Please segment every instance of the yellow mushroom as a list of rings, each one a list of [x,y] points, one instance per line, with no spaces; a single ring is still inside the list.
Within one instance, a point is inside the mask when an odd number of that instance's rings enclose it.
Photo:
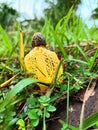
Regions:
[[[33,37],[33,39],[32,43],[33,49],[26,55],[24,59],[25,65],[26,68],[28,72],[34,74],[34,78],[35,78],[43,82],[51,84],[54,78],[56,70],[57,70],[58,65],[60,61],[57,56],[55,52],[51,51],[46,48],[46,43],[44,39],[44,38],[41,33],[35,33]],[[40,84],[38,84],[38,85],[43,92],[46,88],[47,90],[47,86]],[[58,78],[61,74],[62,76],[63,71],[63,67],[61,66],[58,73]],[[61,80],[58,81],[61,82]]]

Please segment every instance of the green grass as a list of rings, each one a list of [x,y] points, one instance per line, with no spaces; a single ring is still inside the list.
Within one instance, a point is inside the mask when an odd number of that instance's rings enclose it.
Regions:
[[[11,33],[7,32],[0,26],[0,57],[1,62],[0,69],[1,73],[0,74],[0,83],[7,81],[11,77],[17,73],[20,73],[15,79],[4,88],[0,89],[0,129],[10,130],[19,126],[22,130],[22,123],[24,129],[34,129],[34,125],[38,125],[38,121],[43,119],[43,126],[44,130],[46,130],[46,126],[45,122],[47,117],[48,119],[50,113],[45,110],[49,110],[47,106],[52,106],[58,98],[62,97],[61,92],[67,94],[67,105],[65,104],[67,111],[67,117],[66,122],[61,123],[62,125],[62,129],[69,128],[73,130],[77,130],[79,128],[68,125],[68,121],[69,117],[68,113],[69,103],[69,97],[70,93],[78,92],[82,87],[86,87],[92,79],[93,82],[98,76],[98,64],[96,59],[98,58],[98,48],[97,43],[98,45],[97,27],[88,28],[82,21],[81,18],[76,18],[73,13],[73,9],[71,8],[68,14],[60,20],[54,28],[51,19],[46,19],[44,26],[40,30],[36,30],[42,32],[46,40],[48,45],[52,47],[57,54],[62,56],[63,61],[63,65],[65,66],[63,75],[64,79],[67,83],[65,86],[65,84],[57,85],[57,79],[55,75],[55,80],[52,89],[51,93],[45,94],[49,96],[49,102],[46,102],[46,106],[40,108],[40,104],[39,100],[41,95],[37,90],[32,91],[33,84],[40,82],[34,79],[24,79],[27,78],[26,74],[22,71],[20,67],[19,56],[19,35],[20,25],[17,30]],[[27,46],[31,46],[32,31],[30,27],[27,31],[23,30],[25,50],[25,54],[31,49]],[[83,130],[97,124],[97,113],[89,118],[83,122]],[[35,116],[29,116],[34,119],[29,119],[28,113],[33,110],[35,110]],[[59,92],[57,94],[53,93],[53,88],[59,89]],[[19,111],[19,104],[21,101],[22,107]],[[41,113],[37,113],[39,109],[41,109]],[[17,103],[17,109],[14,107]],[[32,120],[35,121],[32,126]],[[54,108],[53,105],[51,112]]]

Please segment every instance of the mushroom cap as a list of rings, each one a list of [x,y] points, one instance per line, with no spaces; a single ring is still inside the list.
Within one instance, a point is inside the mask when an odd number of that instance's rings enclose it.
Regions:
[[[57,70],[58,66],[60,62],[60,60],[58,58],[56,53],[47,49],[47,48],[40,46],[39,47],[35,47],[25,56],[24,61],[26,69],[29,73],[33,74],[33,78],[40,80],[42,82],[49,84],[51,84],[54,79],[55,74]],[[63,73],[63,66],[60,66],[60,68],[58,72],[57,79],[58,77],[58,83],[62,83],[63,79],[61,76]],[[45,85],[39,84],[38,85],[43,92],[44,90],[45,89],[49,88]]]
[[[40,32],[38,32],[34,34],[33,37],[32,43],[32,47],[41,46],[46,46],[46,42],[43,36]]]

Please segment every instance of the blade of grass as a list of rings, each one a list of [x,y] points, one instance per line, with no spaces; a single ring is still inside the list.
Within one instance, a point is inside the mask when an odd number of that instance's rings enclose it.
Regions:
[[[55,32],[57,33],[59,29],[62,30],[62,32],[64,32],[68,24],[70,18],[73,11],[73,6],[72,6],[69,11],[68,14],[61,19],[60,20],[57,24],[55,28]],[[63,20],[64,22],[62,25]],[[60,28],[61,28],[62,29],[60,29]]]
[[[81,53],[84,57],[88,64],[90,64],[90,61],[88,57],[83,50],[84,49],[80,49],[82,48],[77,44],[76,45],[77,47]]]
[[[3,38],[5,45],[10,52],[12,51],[12,45],[5,31],[0,24],[0,31],[3,37]]]
[[[72,61],[84,64],[88,65],[88,63],[82,60],[76,59],[65,59],[64,62],[68,61],[66,62],[71,61]]]
[[[40,83],[45,84],[36,79],[31,78],[27,78],[25,79],[24,79],[19,82],[9,91],[4,100],[2,104],[0,104],[0,111],[3,111],[4,109],[10,102],[17,93],[18,93],[24,88],[31,84]]]
[[[60,37],[55,34],[54,35],[56,45],[57,44],[61,51],[64,56],[64,60],[65,59],[67,58],[67,54],[62,43],[61,42]]]
[[[93,126],[97,123],[95,122],[98,122],[98,112],[94,114],[89,117],[85,120],[83,122],[83,129],[81,130],[86,130],[92,126]]]
[[[50,88],[49,92],[46,93],[46,94],[49,98],[51,94],[52,93],[54,88],[56,84],[56,81],[60,67],[63,61],[64,60],[61,60],[58,65],[56,69],[56,70],[53,81],[52,82],[50,86],[51,90]],[[52,87],[52,88],[51,89],[51,87]]]
[[[59,47],[61,51],[64,56],[65,60],[67,58],[67,54],[64,48],[64,45],[62,44],[62,40],[61,40],[63,36],[64,38],[64,35],[66,28],[68,25],[69,20],[71,16],[73,10],[73,6],[72,6],[67,15],[62,18],[57,24],[55,28],[55,30],[53,34],[55,41],[55,42]],[[63,25],[62,23],[63,21]],[[60,35],[61,34],[63,35]]]
[[[14,70],[2,62],[1,63],[2,68],[4,68],[11,71],[12,72],[14,72]]]
[[[92,71],[93,66],[97,57],[98,57],[98,49],[97,49],[91,61],[90,66],[90,71]]]
[[[1,73],[1,78],[2,76],[3,75],[6,68],[6,66],[9,66],[7,65],[11,62],[10,61],[15,49],[16,49],[17,45],[17,43],[12,49],[10,53],[9,54],[7,61],[5,63],[5,67],[4,65]]]

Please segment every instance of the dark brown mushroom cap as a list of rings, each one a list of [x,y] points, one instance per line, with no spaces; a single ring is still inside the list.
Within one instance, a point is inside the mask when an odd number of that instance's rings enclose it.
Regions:
[[[33,37],[32,43],[32,47],[41,46],[46,46],[46,42],[42,34],[38,32],[34,34]]]

